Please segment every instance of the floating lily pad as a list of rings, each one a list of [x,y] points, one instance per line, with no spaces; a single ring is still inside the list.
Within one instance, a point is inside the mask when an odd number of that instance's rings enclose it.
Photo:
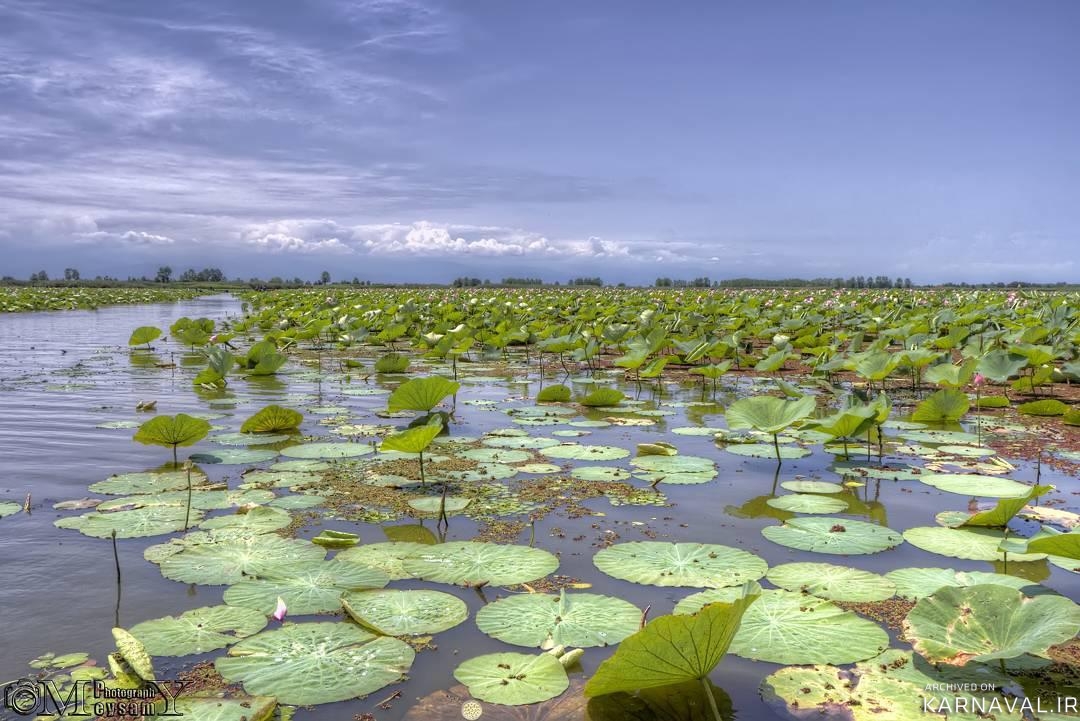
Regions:
[[[445,499],[439,496],[426,497],[409,499],[409,506],[422,513],[433,514],[439,514],[443,509],[447,513],[457,513],[467,508],[473,499],[466,497],[450,496],[446,496]]]
[[[558,465],[547,463],[531,463],[517,466],[517,470],[521,473],[536,474],[548,474],[561,472],[562,468]]]
[[[931,662],[962,666],[972,661],[984,662],[1029,654],[1046,657],[1048,647],[1071,640],[1080,630],[1080,606],[1064,596],[1048,595],[1029,598],[1019,591],[998,585],[978,585],[966,587],[945,586],[930,596],[919,600],[903,622],[904,632],[916,651]]]
[[[89,488],[90,492],[114,495],[152,494],[188,488],[188,476],[186,472],[176,472],[158,473],[146,472],[116,475],[102,481],[91,484]],[[201,473],[193,472],[191,476],[191,484],[196,487],[203,485],[207,482],[206,476]]]
[[[225,536],[207,543],[187,547],[159,561],[161,572],[167,578],[185,583],[208,585],[226,585],[240,582],[247,576],[285,575],[291,568],[322,559],[326,553],[325,549],[305,541],[284,538],[271,533],[248,536]]]
[[[406,541],[394,541],[383,543],[368,544],[341,551],[335,557],[335,561],[356,563],[366,567],[376,568],[386,573],[391,580],[399,580],[414,577],[411,573],[405,569],[405,559],[417,552],[425,549],[428,544]]]
[[[557,658],[549,654],[496,653],[480,656],[464,662],[455,669],[454,676],[459,682],[466,685],[471,695],[483,701],[514,706],[539,703],[562,694],[569,687],[569,680],[565,670]]]
[[[246,530],[256,533],[268,533],[289,525],[292,519],[289,513],[280,509],[262,506],[250,509],[246,512],[220,516],[208,519],[199,524],[201,528],[205,530],[227,528]]]
[[[593,558],[594,565],[603,572],[613,577],[641,584],[660,586],[713,587],[740,586],[749,581],[754,581],[764,576],[768,568],[764,560],[751,553],[723,545],[690,543],[630,542],[611,546],[600,551]]]
[[[510,448],[477,448],[464,451],[459,455],[463,458],[480,462],[501,463],[517,463],[527,461],[532,458],[531,454],[521,450],[517,450]]]
[[[762,534],[771,541],[792,548],[820,553],[847,555],[871,554],[887,550],[902,543],[904,539],[899,533],[889,528],[866,522],[833,517],[799,517],[790,519],[780,526],[770,526],[762,529]]]
[[[380,570],[366,567],[358,564],[333,560],[329,561],[312,561],[301,564],[292,564],[286,569],[278,569],[276,573],[263,573],[259,578],[243,580],[227,589],[224,594],[225,604],[255,609],[269,615],[275,608],[277,598],[282,598],[286,603],[290,612],[296,615],[335,613],[341,609],[340,599],[343,592],[350,590],[380,588],[389,583],[389,577]]]
[[[184,656],[204,653],[225,647],[243,638],[259,632],[267,625],[267,615],[258,610],[225,605],[191,609],[178,616],[169,616],[140,623],[131,628],[130,632],[143,643],[150,656]]]
[[[773,584],[790,591],[799,591],[832,601],[859,602],[883,601],[895,595],[896,588],[893,582],[887,578],[874,573],[850,567],[819,563],[789,563],[771,568],[766,577]]]
[[[944,491],[975,497],[1009,498],[1024,496],[1030,492],[1031,487],[1023,483],[1009,479],[973,474],[923,474],[918,477],[921,482]]]
[[[574,443],[567,443],[540,449],[539,453],[550,458],[573,460],[599,461],[616,460],[630,456],[630,451],[620,447],[600,445],[585,445]]]
[[[848,508],[848,502],[822,494],[809,494],[795,493],[769,499],[765,502],[772,507],[791,512],[817,514],[842,512]]]
[[[8,502],[0,502],[0,518],[18,513],[23,510],[23,505],[18,503]]]
[[[822,481],[798,480],[782,482],[780,485],[783,489],[799,493],[837,494],[844,491],[843,485],[835,483]]]
[[[269,505],[280,509],[297,510],[312,508],[322,505],[326,500],[323,496],[304,494],[294,494],[279,497],[271,501]]]
[[[735,455],[757,458],[777,459],[777,449],[772,444],[760,443],[741,443],[739,444],[728,444],[724,446],[724,450]],[[801,446],[779,445],[779,458],[784,459],[794,459],[803,458],[811,455],[812,451]]]
[[[963,572],[948,568],[902,568],[885,573],[886,578],[895,584],[897,596],[915,600],[932,595],[939,589],[949,586],[959,587],[979,585],[996,584],[1023,591],[1025,595],[1032,596],[1050,592],[1050,590],[1021,577],[1002,574],[973,571]]]
[[[495,448],[516,449],[540,449],[559,445],[561,442],[553,438],[542,437],[526,436],[497,436],[484,438],[482,442],[486,446]],[[502,462],[514,462],[516,461],[504,461]]]
[[[346,592],[341,598],[341,602],[349,616],[362,625],[377,631],[381,634],[394,636],[434,634],[456,626],[468,618],[468,606],[457,597],[447,593],[431,590],[370,590]]]
[[[354,443],[316,442],[296,445],[283,449],[281,455],[292,458],[307,459],[333,459],[358,457],[368,455],[376,451],[371,444]]]
[[[564,593],[558,595],[540,594],[524,594],[503,598],[481,608],[476,617],[477,626],[481,632],[510,644],[546,648],[562,645],[582,648],[611,645],[619,642],[639,629],[641,620],[641,610],[629,602],[609,596],[585,593]]]
[[[316,472],[332,468],[332,464],[324,461],[316,460],[301,459],[297,460],[279,461],[268,467],[268,471],[283,472]]]
[[[510,545],[466,541],[445,543],[434,546],[422,546],[402,559],[404,570],[414,577],[430,581],[459,585],[473,585],[483,583],[500,586],[524,583],[535,580],[555,571],[558,566],[558,558],[543,550],[526,546]]]
[[[904,539],[912,545],[932,553],[955,558],[986,561],[1003,561],[1007,557],[997,548],[1004,537],[1001,531],[978,528],[950,528],[936,526],[932,527],[918,527],[907,529],[903,534]],[[1047,556],[1043,554],[1032,554],[1008,553],[1008,560],[1020,562],[1041,560]]]
[[[766,590],[746,611],[729,651],[745,658],[783,664],[850,663],[875,657],[889,646],[889,635],[876,624],[838,607],[829,601],[783,590]],[[694,613],[709,603],[730,601],[732,588],[700,592],[684,599],[675,608],[675,614]]]
[[[192,525],[197,525],[202,518],[202,512],[193,508],[189,515],[185,507],[161,505],[107,513],[91,512],[80,517],[81,521],[71,526],[85,535],[100,538],[109,538],[115,530],[117,538],[133,538],[160,535],[184,530],[186,520]]]
[[[629,472],[624,469],[613,466],[582,466],[574,468],[571,472],[571,477],[581,480],[603,482],[622,481],[631,477]]]
[[[240,448],[236,449],[224,449],[193,454],[189,457],[194,462],[210,464],[239,465],[259,463],[272,460],[278,456],[278,452],[273,450]]]
[[[176,700],[175,710],[179,716],[204,721],[271,721],[277,706],[277,699],[266,696],[231,696],[227,698],[208,696],[183,695]]]
[[[267,631],[242,641],[231,648],[227,657],[216,659],[215,668],[228,682],[241,683],[247,693],[275,696],[281,704],[309,705],[341,701],[369,694],[401,679],[411,666],[415,655],[411,647],[399,639],[372,634],[351,623],[322,622],[287,625],[277,630]]]
[[[138,428],[142,423],[138,421],[128,420],[118,420],[116,421],[112,421],[100,423],[95,426],[96,428],[105,429],[129,429]]]

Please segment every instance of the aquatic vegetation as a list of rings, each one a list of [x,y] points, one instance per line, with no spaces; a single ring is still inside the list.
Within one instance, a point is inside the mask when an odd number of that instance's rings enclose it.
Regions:
[[[458,666],[453,676],[466,686],[471,694],[476,698],[493,703],[515,706],[538,703],[556,697],[568,688],[569,681],[564,667],[555,656],[545,653],[534,655],[518,653],[497,653],[474,657]]]
[[[177,464],[177,448],[191,446],[208,435],[211,429],[210,422],[181,413],[173,416],[157,416],[142,424],[133,436],[134,440],[144,444],[171,447],[173,452],[173,462]]]
[[[299,427],[303,420],[303,414],[295,410],[275,405],[270,405],[261,409],[245,421],[240,428],[240,433],[271,433],[294,430]]]

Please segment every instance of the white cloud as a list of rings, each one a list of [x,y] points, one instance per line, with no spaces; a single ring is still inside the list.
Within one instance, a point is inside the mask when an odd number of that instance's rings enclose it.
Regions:
[[[96,231],[71,233],[77,243],[116,243],[140,246],[165,246],[172,245],[177,241],[169,236],[138,230],[128,230],[124,232],[113,232],[102,230],[94,230]]]

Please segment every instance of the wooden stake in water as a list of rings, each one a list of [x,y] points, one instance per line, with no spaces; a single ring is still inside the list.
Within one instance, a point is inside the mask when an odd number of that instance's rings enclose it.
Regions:
[[[121,582],[121,573],[118,552],[117,537],[117,533],[114,528],[111,534],[116,574],[116,581],[117,595],[114,616],[114,627],[120,627]]]

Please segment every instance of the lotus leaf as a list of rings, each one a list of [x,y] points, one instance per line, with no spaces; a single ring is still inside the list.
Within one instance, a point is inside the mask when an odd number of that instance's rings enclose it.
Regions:
[[[261,574],[259,578],[245,579],[227,589],[224,594],[224,603],[234,606],[256,609],[267,615],[274,611],[277,597],[284,599],[291,613],[298,615],[334,613],[341,609],[340,597],[344,591],[362,589],[381,588],[389,582],[389,577],[380,570],[366,567],[359,564],[334,560],[330,561],[312,561],[301,564],[291,564],[287,569]]]
[[[169,616],[140,623],[130,628],[130,633],[142,642],[150,656],[184,656],[204,653],[225,647],[240,639],[257,633],[265,627],[267,622],[266,614],[254,609],[220,605],[189,610],[177,617]]]
[[[583,648],[616,644],[639,629],[642,615],[641,610],[629,602],[609,596],[585,593],[567,593],[563,591],[559,595],[539,594],[522,594],[500,599],[481,608],[475,620],[480,631],[499,640],[515,645],[548,648],[561,645]]]
[[[152,326],[142,326],[135,329],[130,336],[128,346],[147,345],[158,338],[162,336],[162,329]]]
[[[769,396],[758,396],[738,400],[730,405],[725,412],[729,427],[733,429],[750,428],[775,435],[800,420],[810,415],[817,405],[813,397],[807,396],[791,401]]]
[[[914,650],[931,662],[962,666],[972,661],[983,662],[1029,654],[1046,657],[1048,647],[1070,640],[1080,632],[1080,606],[1064,596],[1046,595],[1028,598],[1020,591],[999,585],[977,585],[965,587],[947,586],[939,589],[932,595],[919,600],[904,621],[904,634],[911,640]]]
[[[539,703],[560,695],[569,687],[569,681],[565,669],[556,657],[548,654],[495,653],[476,657],[464,662],[455,669],[454,677],[468,688],[470,694],[480,700],[506,705],[515,706]]]
[[[175,709],[179,716],[206,721],[272,721],[277,706],[276,698],[264,696],[233,696],[226,698],[207,696],[183,695],[177,699]]]
[[[531,459],[532,455],[525,451],[512,449],[490,448],[476,448],[461,452],[460,457],[467,459],[482,462],[517,463],[527,461]]]
[[[188,521],[193,526],[202,519],[202,512],[194,508],[188,515],[186,508],[178,506],[156,505],[137,509],[104,513],[92,512],[83,515],[73,527],[85,535],[100,538],[110,538],[115,531],[117,538],[133,538],[160,535],[184,530]]]
[[[397,636],[434,634],[454,627],[466,620],[469,614],[466,604],[457,597],[447,593],[431,590],[369,590],[347,592],[341,597],[341,602],[349,616],[358,623],[383,635]]]
[[[577,466],[571,472],[571,476],[577,479],[586,481],[607,482],[622,481],[631,477],[629,472],[621,468],[613,466]]]
[[[244,422],[240,429],[242,433],[269,433],[297,429],[303,420],[303,415],[295,410],[276,405],[269,405],[258,411]]]
[[[619,447],[603,445],[585,445],[574,443],[565,443],[540,449],[540,453],[549,458],[573,460],[607,461],[620,459],[630,456],[630,451]]]
[[[122,628],[112,628],[112,634],[118,651],[124,662],[142,679],[146,681],[154,680],[156,678],[153,667],[152,660],[142,642],[128,631]]]
[[[938,590],[947,586],[959,587],[992,584],[1001,585],[1022,591],[1030,597],[1051,591],[1022,577],[1001,574],[974,571],[964,572],[948,568],[902,568],[885,573],[886,578],[895,584],[897,596],[915,600],[932,595]]]
[[[798,480],[794,481],[787,481],[780,483],[781,487],[787,490],[799,493],[807,493],[834,494],[841,493],[845,490],[842,485],[836,483],[821,481],[809,481]]]
[[[779,526],[770,526],[762,529],[762,534],[770,540],[784,546],[812,552],[845,555],[873,554],[890,549],[902,543],[904,539],[899,533],[889,528],[862,521],[831,517],[800,517],[791,519]]]
[[[18,503],[10,502],[0,502],[0,518],[18,513],[23,510],[23,505]]]
[[[434,438],[442,432],[443,428],[442,422],[436,419],[436,421],[387,436],[380,446],[380,451],[399,451],[407,453],[421,453],[428,447]]]
[[[430,581],[459,585],[474,585],[488,583],[494,586],[502,586],[533,581],[555,571],[558,566],[558,559],[553,555],[540,549],[521,546],[466,541],[445,543],[434,546],[422,546],[402,558],[403,569],[412,576]]]
[[[206,436],[211,430],[210,423],[202,419],[181,413],[174,416],[162,415],[154,417],[141,425],[132,438],[143,444],[168,446],[173,448],[174,456],[177,447],[184,447],[193,445]]]
[[[625,397],[623,393],[615,389],[601,388],[594,391],[581,400],[582,405],[590,407],[606,407],[618,405]]]
[[[238,448],[236,449],[224,449],[207,452],[194,453],[190,457],[192,461],[201,463],[231,465],[244,465],[264,462],[272,460],[278,456],[278,452],[274,450],[262,449]]]
[[[235,533],[213,538],[209,542],[189,546],[160,560],[161,573],[167,578],[185,583],[208,585],[226,585],[241,582],[245,577],[287,574],[289,569],[322,559],[327,551],[307,541],[283,538],[272,533],[245,535]]]
[[[740,585],[764,577],[768,567],[765,561],[751,553],[723,545],[688,543],[672,543],[647,541],[617,544],[601,550],[593,558],[594,565],[603,572],[613,577],[636,583],[659,586],[680,586],[704,588],[716,588]]]
[[[862,602],[881,601],[892,597],[896,590],[894,583],[887,578],[877,574],[850,567],[819,563],[789,563],[771,568],[766,577],[773,584],[790,591],[799,591],[832,601]]]
[[[201,528],[206,530],[227,528],[248,531],[252,533],[269,533],[289,525],[292,519],[291,515],[283,510],[262,506],[258,506],[245,511],[247,512],[220,516],[208,519],[199,524]]]
[[[403,410],[430,411],[446,398],[456,394],[460,388],[460,383],[452,381],[440,376],[433,376],[424,378],[414,378],[398,386],[388,398],[388,410],[392,412]]]
[[[821,514],[844,512],[849,506],[848,501],[822,494],[805,494],[795,493],[772,498],[766,501],[768,505],[781,510],[798,513]]]
[[[272,695],[281,703],[295,705],[312,705],[345,700],[369,694],[399,680],[411,667],[415,654],[409,645],[397,638],[377,636],[349,623],[321,622],[288,625],[250,637],[230,648],[228,656],[217,659],[214,667],[228,682],[242,683],[246,693]]]
[[[280,454],[289,458],[308,459],[333,459],[358,457],[374,453],[375,449],[370,444],[357,443],[317,442],[300,444],[283,449]]]
[[[335,560],[341,562],[357,563],[363,566],[378,569],[386,573],[390,580],[398,580],[414,577],[411,573],[405,569],[405,559],[417,552],[424,550],[429,544],[422,541],[392,539],[392,542],[369,544],[360,546],[342,551],[335,556]],[[398,527],[387,527],[387,534],[389,538],[389,529]]]
[[[1000,561],[1007,560],[1020,562],[1040,560],[1046,557],[1043,553],[1008,553],[1007,557],[998,549],[1003,537],[1002,532],[978,528],[914,527],[903,532],[904,540],[921,549],[949,557],[985,561]]]
[[[1004,498],[1026,498],[1033,488],[1018,481],[998,477],[969,474],[920,474],[919,480],[926,484],[944,491],[970,496]]]
[[[472,501],[472,498],[453,496],[446,496],[445,498],[438,496],[429,496],[431,497],[413,498],[408,501],[410,507],[419,512],[430,514],[437,514],[445,510],[446,513],[456,513],[461,511],[468,507]]]
[[[567,402],[571,400],[571,389],[564,385],[559,384],[546,387],[539,391],[536,397],[536,402]]]
[[[1017,412],[1027,415],[1044,416],[1061,416],[1070,410],[1070,406],[1063,402],[1055,399],[1043,399],[1022,404],[1016,407]]]
[[[944,389],[935,392],[917,405],[911,417],[913,421],[932,423],[936,423],[959,420],[967,411],[970,405],[970,401],[966,394],[959,390],[953,389]]]

